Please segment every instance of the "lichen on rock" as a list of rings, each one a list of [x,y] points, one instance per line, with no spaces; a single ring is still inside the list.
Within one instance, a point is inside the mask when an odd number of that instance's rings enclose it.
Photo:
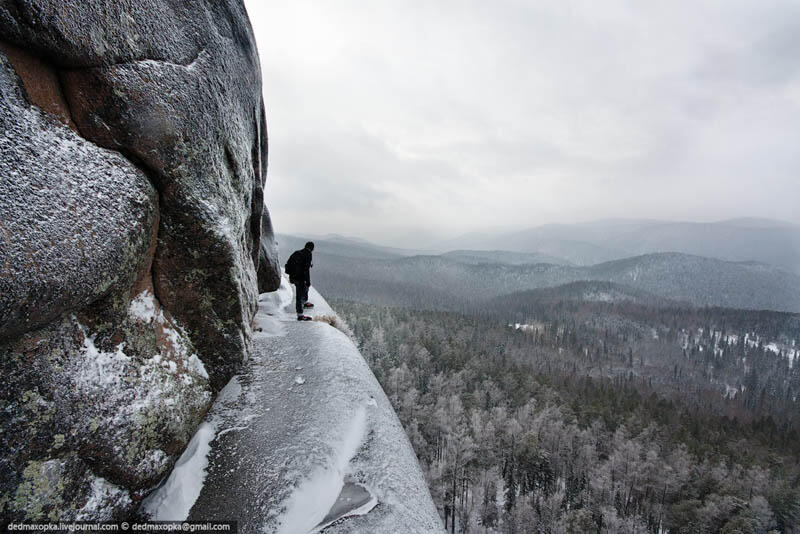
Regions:
[[[0,468],[0,490],[4,496],[14,496],[1,511],[4,517],[45,517],[55,509],[60,517],[70,517],[83,507],[91,494],[86,481],[98,476],[130,493],[129,497],[145,494],[165,476],[201,421],[212,400],[212,393],[205,370],[183,329],[152,301],[150,316],[141,313],[142,302],[152,298],[145,292],[133,300],[125,316],[115,316],[112,327],[96,323],[89,312],[64,318],[60,322],[27,334],[7,346],[2,355],[2,375],[10,380],[6,389],[0,393],[0,446],[4,452]],[[71,455],[76,457],[60,477],[74,488],[58,501],[60,493],[33,491],[30,466],[43,461],[60,460]],[[31,499],[20,501],[20,495],[34,495],[43,508],[30,509]],[[112,304],[94,317],[107,317],[116,314]],[[36,480],[45,476],[37,471]]]

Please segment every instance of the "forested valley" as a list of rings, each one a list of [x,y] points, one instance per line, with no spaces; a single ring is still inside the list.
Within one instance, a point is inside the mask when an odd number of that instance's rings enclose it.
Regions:
[[[564,299],[528,299],[521,294],[493,301],[482,311],[468,314],[383,306],[331,298],[391,401],[418,456],[439,512],[449,532],[548,533],[574,532],[687,533],[800,532],[800,367],[797,363],[800,319],[796,314],[695,307],[652,305],[629,301],[593,302]]]

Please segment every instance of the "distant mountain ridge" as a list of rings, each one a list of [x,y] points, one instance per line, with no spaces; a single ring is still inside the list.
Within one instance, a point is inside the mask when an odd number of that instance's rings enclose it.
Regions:
[[[646,292],[656,297],[702,305],[795,312],[800,312],[800,276],[760,262],[733,262],[681,253],[658,253],[641,255],[585,266],[542,262],[519,263],[526,258],[534,260],[541,255],[501,251],[487,252],[461,251],[436,255],[400,256],[373,245],[354,242],[316,240],[312,277],[313,282],[333,298],[347,298],[367,294],[372,302],[409,306],[419,302],[436,309],[461,309],[487,299],[520,291],[554,287],[581,281],[608,282],[627,288],[629,292]],[[278,236],[282,259],[304,243],[304,239]]]
[[[280,258],[285,262],[289,255],[295,250],[302,249],[308,240],[315,242],[315,254],[328,254],[353,258],[390,259],[403,257],[390,248],[378,246],[362,240],[336,237],[332,239],[310,236],[300,237],[283,234],[276,234],[276,239],[278,246]]]
[[[486,251],[476,250],[456,250],[441,254],[442,257],[449,258],[464,263],[482,264],[489,263],[499,263],[515,265],[542,263],[547,263],[559,265],[574,265],[573,263],[563,258],[535,252],[528,253],[497,250]]]
[[[659,307],[672,306],[686,303],[660,297],[646,291],[612,282],[598,281],[578,281],[552,287],[526,290],[496,297],[491,301],[496,305],[514,306],[521,300],[544,303],[572,301],[614,303],[622,301]]]
[[[574,224],[548,224],[520,231],[494,234],[469,234],[458,238],[437,243],[437,247],[443,250],[471,248],[476,249],[500,249],[518,252],[536,252],[563,258],[578,265],[589,265],[636,255],[660,252],[677,252],[733,261],[759,261],[800,273],[800,226],[788,222],[751,218],[742,218],[708,223],[678,222],[638,219],[613,219]]]

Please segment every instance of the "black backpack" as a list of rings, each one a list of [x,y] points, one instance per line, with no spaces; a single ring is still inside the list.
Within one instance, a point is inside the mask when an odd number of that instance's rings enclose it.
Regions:
[[[299,275],[300,265],[301,261],[301,251],[298,250],[292,253],[287,261],[285,265],[285,270],[286,274],[292,277]]]

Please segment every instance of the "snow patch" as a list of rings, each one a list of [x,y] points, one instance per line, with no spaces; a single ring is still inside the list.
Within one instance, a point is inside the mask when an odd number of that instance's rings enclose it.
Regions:
[[[265,293],[259,295],[259,311],[263,311],[265,314],[274,315],[281,315],[285,313],[287,308],[292,306],[294,300],[293,289],[287,277],[283,272],[281,279],[281,283],[279,287],[276,291]]]
[[[152,494],[142,502],[141,510],[153,520],[176,521],[185,520],[198,497],[205,481],[208,464],[208,455],[211,449],[211,442],[217,437],[233,430],[237,430],[245,427],[228,428],[217,434],[221,419],[220,413],[226,410],[224,405],[236,401],[241,394],[242,388],[237,376],[234,376],[220,392],[211,411],[213,415],[199,427],[169,475]]]
[[[186,365],[185,366],[187,370],[206,379],[209,379],[209,376],[202,362],[196,354],[192,354],[186,361]]]
[[[154,321],[157,315],[154,296],[152,292],[147,289],[136,296],[131,302],[129,306],[128,312],[130,316],[146,323]]]
[[[508,326],[520,331],[527,332],[540,333],[544,331],[546,325],[544,323],[536,321],[537,322],[522,324],[524,323],[517,323],[509,324]]]
[[[120,506],[130,504],[131,500],[127,491],[124,490],[100,477],[93,476],[91,486],[91,495],[86,503],[77,513],[75,519],[78,521],[108,521],[112,519],[109,511]]]
[[[238,375],[233,377],[232,377],[226,386],[222,389],[218,395],[216,402],[225,404],[234,402],[238,399],[242,392],[242,387]]]
[[[616,296],[609,292],[599,291],[592,291],[588,292],[584,292],[583,296],[583,300],[594,302],[604,302],[609,303],[613,302],[617,300]]]
[[[195,352],[190,354],[189,348],[184,340],[189,337],[181,326],[167,319],[162,310],[157,310],[155,298],[151,290],[145,290],[138,294],[131,302],[128,310],[129,316],[147,324],[154,323],[161,327],[164,337],[177,356],[182,360],[184,368],[191,373],[208,380],[209,376],[202,362]],[[173,373],[177,373],[177,363],[170,361],[164,365]],[[161,360],[161,355],[157,355],[158,359],[155,363]],[[184,383],[188,379],[184,378]]]
[[[286,335],[286,326],[277,318],[264,313],[259,309],[253,321],[254,337],[281,337]]]
[[[127,365],[131,359],[124,352],[124,343],[118,344],[114,352],[104,352],[98,349],[94,343],[95,336],[86,336],[84,331],[84,341],[81,353],[83,359],[80,374],[76,377],[76,381],[84,385],[111,387],[118,386],[125,373]]]
[[[289,318],[291,314],[289,309],[293,306],[294,299],[292,287],[284,273],[281,279],[281,283],[279,287],[276,291],[259,294],[259,307],[253,322],[254,337],[282,337],[286,335],[286,326],[280,321]]]
[[[165,482],[143,501],[142,509],[153,520],[161,521],[174,520],[182,521],[187,517],[202,488],[205,479],[211,442],[216,436],[216,424],[212,422],[204,422],[196,432]]]
[[[311,532],[320,525],[337,499],[344,485],[344,480],[349,462],[355,455],[362,444],[366,431],[366,407],[361,407],[356,412],[346,430],[342,441],[331,459],[331,465],[319,469],[307,479],[299,484],[288,500],[285,511],[280,520],[279,534],[303,534]]]

